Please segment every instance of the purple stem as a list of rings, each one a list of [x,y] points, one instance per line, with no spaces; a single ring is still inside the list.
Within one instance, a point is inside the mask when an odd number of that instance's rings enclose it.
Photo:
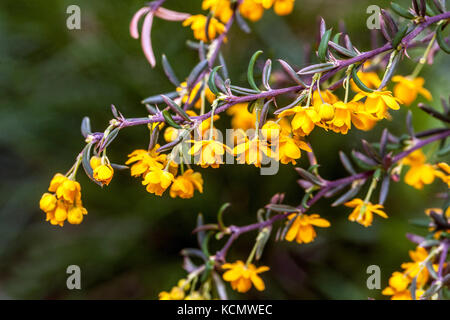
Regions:
[[[215,113],[217,114],[223,112],[232,106],[239,103],[248,102],[263,98],[271,98],[280,95],[305,89],[303,85],[298,85],[285,88],[277,89],[261,92],[261,93],[238,97],[236,96],[229,96],[226,100],[227,103],[220,107],[216,108]],[[367,60],[377,55],[390,50],[393,49],[391,43],[388,43],[378,48],[361,54],[353,58],[345,60],[339,60],[337,63],[337,67],[323,75],[320,80],[322,82],[328,79],[341,70],[353,64]],[[406,48],[411,41],[426,28],[430,25],[441,20],[450,18],[450,11],[431,17],[426,17],[424,22],[419,25],[404,38],[401,43]],[[124,120],[121,127],[126,127],[146,124],[154,122],[163,122],[164,120],[162,116],[158,116],[150,119],[135,121]],[[227,24],[228,27],[220,37],[219,48],[228,31],[231,26],[230,21],[232,22],[234,15]],[[191,118],[195,120],[204,120],[210,117],[211,111],[206,114]],[[217,47],[212,56],[215,60],[220,50]],[[181,117],[177,116],[173,117],[173,119],[179,122],[184,121]]]
[[[398,154],[392,159],[393,163],[397,162],[403,158],[407,156],[414,151],[421,148],[426,145],[432,142],[443,139],[449,136],[450,134],[450,129],[446,129],[446,130],[435,135],[427,139],[423,140],[421,140],[418,142],[412,147]]]
[[[216,253],[216,257],[217,261],[224,262],[228,250],[232,244],[241,234],[271,225],[277,221],[285,218],[291,213],[281,213],[283,214],[278,214],[265,221],[256,223],[241,227],[233,225],[229,227],[231,234],[224,247]],[[298,207],[301,213],[305,213],[308,209],[326,194],[330,190],[333,188],[343,184],[347,184],[357,180],[363,180],[367,179],[373,175],[375,171],[373,170],[369,170],[358,174],[331,181],[327,181],[324,187],[314,195],[314,197],[307,202],[307,207]],[[404,151],[395,156],[391,161],[391,165],[399,161],[414,151],[428,144],[445,138],[450,135],[450,129],[446,129],[445,131],[439,132],[435,135],[427,139],[419,141],[416,145],[407,150]],[[441,254],[441,260],[446,258],[446,254]],[[445,251],[448,250],[449,243],[446,243]]]

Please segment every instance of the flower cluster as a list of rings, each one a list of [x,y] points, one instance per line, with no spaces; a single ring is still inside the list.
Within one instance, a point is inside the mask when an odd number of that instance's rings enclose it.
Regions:
[[[291,124],[294,134],[300,136],[306,136],[310,134],[316,126],[327,130],[331,130],[337,133],[347,134],[353,124],[358,129],[367,131],[372,129],[377,121],[389,117],[387,110],[389,109],[398,110],[400,100],[392,96],[391,92],[387,91],[379,91],[367,92],[361,91],[357,93],[352,101],[348,102],[342,101],[330,91],[326,90],[324,91],[315,91],[312,97],[305,106],[299,105],[284,111],[277,116],[281,118],[286,117],[292,118]],[[366,101],[361,102],[362,98]],[[310,106],[310,100],[313,100]]]
[[[378,142],[361,141],[363,151],[352,150],[352,161],[342,151],[338,156],[349,175],[335,180],[324,179],[319,172],[320,165],[309,142],[309,136],[317,126],[328,132],[346,135],[353,126],[366,132],[385,119],[391,119],[390,110],[399,110],[401,104],[409,106],[420,96],[431,101],[431,94],[424,86],[424,79],[418,76],[424,64],[438,49],[434,41],[446,52],[450,51],[442,37],[441,25],[450,18],[450,13],[441,8],[441,14],[429,14],[423,0],[404,14],[408,20],[401,29],[387,13],[383,12],[383,34],[390,44],[364,52],[354,47],[348,35],[339,33],[332,36],[332,29],[327,30],[324,19],[320,23],[319,41],[316,55],[319,62],[297,71],[283,60],[278,60],[285,73],[272,74],[272,59],[267,59],[262,69],[260,85],[256,83],[254,74],[261,51],[254,52],[247,67],[248,87],[237,86],[230,78],[221,49],[235,18],[242,30],[248,28],[238,15],[256,22],[269,8],[279,15],[289,14],[293,9],[295,0],[202,0],[202,9],[209,11],[208,15],[181,13],[162,8],[163,1],[151,2],[135,14],[130,24],[130,34],[136,39],[140,37],[143,51],[152,66],[156,64],[150,40],[150,33],[154,16],[170,21],[181,21],[192,29],[198,42],[189,41],[189,47],[198,51],[200,60],[183,82],[179,81],[167,58],[163,56],[163,71],[174,86],[172,92],[154,95],[143,100],[148,113],[142,118],[126,118],[113,105],[111,109],[114,116],[105,132],[92,132],[89,118],[83,119],[81,128],[86,144],[72,168],[66,175],[56,174],[39,202],[50,224],[62,226],[66,220],[72,224],[79,224],[87,212],[81,202],[81,187],[74,177],[81,164],[88,177],[100,186],[109,185],[116,170],[128,169],[128,166],[111,163],[106,155],[106,149],[123,128],[145,124],[149,128],[150,140],[148,148],[135,150],[129,154],[127,162],[132,177],[139,177],[149,193],[161,196],[168,190],[170,197],[186,199],[193,197],[196,192],[203,193],[203,176],[190,167],[192,162],[203,168],[220,168],[226,156],[240,163],[262,167],[266,160],[296,165],[303,151],[308,151],[309,168],[295,167],[301,177],[298,181],[304,192],[300,205],[291,206],[284,203],[284,194],[277,193],[266,206],[257,211],[257,222],[246,226],[225,225],[222,216],[228,204],[223,205],[217,214],[217,223],[203,224],[203,218],[199,214],[196,230],[199,249],[188,248],[181,251],[187,276],[169,291],[160,292],[159,299],[166,300],[226,298],[223,281],[229,282],[234,290],[243,293],[254,287],[260,292],[266,288],[260,274],[269,270],[267,266],[256,266],[272,233],[276,239],[305,244],[313,242],[317,236],[316,228],[328,228],[332,224],[319,214],[306,212],[320,199],[333,197],[347,188],[331,205],[354,208],[347,219],[367,227],[372,226],[374,214],[386,219],[384,203],[388,195],[391,181],[398,181],[403,166],[409,167],[404,181],[418,190],[439,178],[450,188],[450,166],[442,161],[428,162],[421,149],[430,144],[440,142],[439,149],[427,157],[434,160],[449,153],[444,141],[449,137],[450,107],[445,104],[442,113],[420,103],[418,107],[442,122],[445,126],[415,134],[411,119],[413,113],[409,110],[406,125],[408,134],[397,136],[385,129]],[[431,222],[425,223],[429,234],[425,237],[414,235],[410,236],[418,246],[410,255],[412,261],[401,264],[402,272],[394,271],[383,294],[398,299],[430,298],[438,295],[448,279],[447,256],[450,226],[447,191],[445,204],[441,207],[425,211]],[[395,75],[396,67],[415,37],[434,23],[438,28],[413,45],[429,44],[412,74],[405,76]],[[227,251],[243,233],[257,231],[254,245],[246,261],[227,262]],[[235,129],[231,144],[224,144],[215,125],[221,112],[231,116],[231,127]],[[211,255],[209,243],[224,238],[228,239],[221,249]],[[279,108],[280,96],[293,100],[289,105]],[[370,182],[365,197],[359,197],[361,188]],[[341,85],[346,93],[342,99],[335,93]],[[385,25],[400,31],[395,35],[389,35]],[[296,85],[279,88],[282,83],[292,80]],[[160,131],[164,128],[164,143],[161,147]],[[373,201],[373,195],[379,186],[378,201]],[[137,23],[144,18],[140,36]],[[380,55],[391,51],[388,61]],[[385,70],[382,79],[376,72],[380,69]],[[395,83],[391,92],[388,85],[391,80]],[[351,90],[355,91],[353,98],[349,98]]]
[[[203,180],[200,173],[195,172],[191,169],[185,171],[180,175],[177,176],[178,170],[178,165],[165,154],[161,154],[157,152],[159,145],[155,145],[150,151],[141,149],[133,151],[128,157],[126,164],[132,164],[131,169],[131,175],[137,177],[141,176],[143,179],[142,184],[146,186],[147,191],[156,195],[161,196],[170,185],[170,195],[172,198],[179,197],[184,199],[193,197],[195,190],[198,190],[201,194],[203,191]]]
[[[46,213],[46,221],[49,221],[53,225],[63,226],[65,221],[69,222],[71,224],[79,224],[83,221],[83,216],[87,214],[87,210],[83,207],[81,199],[81,187],[78,182],[69,178],[62,174],[59,173],[55,174],[50,183],[48,190],[49,192],[43,194],[40,201],[40,209]]]
[[[417,247],[416,250],[410,250],[409,253],[412,262],[405,262],[400,266],[405,270],[402,272],[395,271],[389,279],[389,286],[382,291],[382,295],[390,295],[392,300],[412,300],[411,290],[408,289],[413,279],[416,278],[416,283],[415,296],[417,300],[424,292],[423,288],[429,279],[429,273],[425,263],[429,258],[429,253],[425,248]]]
[[[216,36],[222,34],[225,29],[225,24],[229,21],[233,14],[232,4],[232,0],[203,0],[202,5],[202,10],[209,10],[212,16],[208,18],[207,16],[200,14],[194,15],[188,18],[183,22],[183,26],[190,26],[194,33],[194,37],[199,40],[206,42],[208,42],[216,38]],[[276,14],[281,16],[290,14],[294,7],[295,0],[243,0],[239,7],[239,11],[242,16],[254,22],[260,20],[264,14],[264,10],[267,10],[273,7]],[[206,32],[207,24],[208,26],[208,32]]]

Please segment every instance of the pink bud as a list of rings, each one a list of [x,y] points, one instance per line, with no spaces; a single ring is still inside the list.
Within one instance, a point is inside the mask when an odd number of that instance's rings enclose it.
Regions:
[[[183,21],[190,17],[191,15],[187,13],[178,12],[170,10],[165,8],[160,7],[155,11],[155,15],[160,18],[165,20],[172,21]]]
[[[143,7],[135,13],[130,23],[130,27],[129,25],[131,35],[134,39],[138,39],[139,37],[138,24],[141,17],[150,11],[150,8],[148,7]]]
[[[151,31],[154,13],[155,12],[149,12],[146,16],[143,23],[141,39],[141,43],[143,51],[147,59],[153,68],[156,64],[155,57],[153,51],[151,41]]]

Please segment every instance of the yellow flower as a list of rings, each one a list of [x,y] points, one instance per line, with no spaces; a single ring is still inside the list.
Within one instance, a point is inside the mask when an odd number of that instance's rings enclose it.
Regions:
[[[352,101],[358,101],[366,97],[365,104],[366,111],[370,113],[379,119],[383,119],[388,117],[387,112],[388,108],[395,110],[397,110],[401,107],[398,104],[402,102],[397,98],[392,96],[392,93],[389,91],[379,91],[367,92],[361,91],[356,94]]]
[[[226,23],[231,17],[233,13],[233,11],[231,8],[230,4],[230,0],[203,0],[202,5],[202,9],[204,10],[208,10],[208,9],[212,12],[214,16],[218,18],[224,23]]]
[[[237,163],[242,164],[246,163],[250,165],[252,164],[257,167],[261,167],[261,163],[265,161],[264,156],[275,158],[276,156],[274,152],[270,148],[266,139],[260,139],[256,134],[252,139],[248,139],[246,135],[242,133],[242,137],[238,139],[238,144],[233,148],[233,153],[237,158]]]
[[[185,199],[193,197],[195,189],[196,189],[201,193],[203,193],[203,180],[201,174],[197,172],[193,172],[193,170],[189,169],[175,179],[171,187],[170,191],[170,195],[172,198],[179,197]]]
[[[234,105],[227,110],[227,114],[232,116],[231,124],[234,129],[239,129],[246,130],[250,129],[255,128],[256,115],[254,111],[253,113],[248,112],[247,103],[241,103]]]
[[[55,174],[50,183],[50,185],[48,189],[48,191],[52,192],[56,192],[56,191],[63,182],[67,180],[67,177],[62,174],[58,173],[56,174]]]
[[[293,11],[295,0],[275,0],[274,6],[274,10],[276,14],[281,16],[290,14]]]
[[[392,296],[390,300],[411,300],[412,298],[410,291],[408,287],[411,281],[409,277],[400,272],[394,272],[389,280],[389,286],[385,288],[382,292],[383,295],[387,295]],[[416,299],[422,295],[424,291],[419,289],[420,290],[416,290]]]
[[[321,121],[325,122],[328,121],[333,120],[335,113],[335,109],[333,105],[329,103],[325,102],[326,103],[322,103],[314,105],[315,107],[316,112],[318,113],[321,120]]]
[[[339,101],[339,98],[329,90],[321,90],[319,95],[319,90],[315,90],[312,95],[312,105],[315,106],[319,106],[324,103],[331,104],[331,105]]]
[[[194,33],[195,38],[201,41],[208,42],[208,38],[211,40],[215,39],[216,35],[225,32],[225,26],[218,20],[214,17],[210,19],[208,29],[208,36],[207,38],[206,31],[207,17],[203,15],[199,14],[197,15],[193,15],[188,18],[183,22],[183,26],[190,26]]]
[[[173,287],[170,292],[168,292],[164,291],[159,293],[159,300],[183,300],[185,296],[184,290],[178,287]]]
[[[100,182],[104,185],[109,185],[109,184],[112,179],[114,172],[113,168],[108,164],[103,164],[94,169],[93,175],[94,179]]]
[[[279,124],[274,121],[269,120],[263,125],[261,129],[261,133],[262,137],[266,140],[271,141],[278,139],[281,131],[281,127],[280,124]]]
[[[367,131],[371,130],[375,125],[379,119],[374,116],[368,112],[366,110],[364,103],[357,101],[353,101],[346,104],[352,111],[351,115],[351,119],[352,123],[357,129]]]
[[[160,147],[157,143],[153,149],[149,151],[141,149],[136,150],[132,152],[132,153],[128,155],[129,159],[124,163],[128,165],[128,164],[135,163],[130,167],[131,176],[139,176],[144,175],[149,172],[153,168],[158,168],[162,169],[166,161],[166,154],[159,154],[156,150]]]
[[[329,221],[320,217],[318,214],[307,215],[305,214],[293,214],[289,216],[289,219],[295,219],[285,236],[285,240],[289,241],[293,241],[295,239],[297,243],[310,243],[315,239],[316,235],[315,231],[314,226],[319,227],[329,227],[330,225]]]
[[[244,17],[254,22],[259,20],[263,17],[264,10],[263,6],[255,0],[243,0],[239,8],[240,14]]]
[[[441,163],[438,163],[438,167],[446,173],[447,175],[450,174],[450,167],[447,163],[443,162],[439,162]]]
[[[192,140],[189,142],[193,142],[193,145],[188,153],[196,157],[196,162],[204,168],[210,166],[214,168],[218,168],[220,164],[224,164],[223,157],[225,152],[232,153],[231,149],[227,146],[220,142],[212,139],[207,140],[203,140],[197,141]]]
[[[409,255],[413,262],[408,262],[402,263],[401,267],[405,270],[405,274],[411,278],[411,279],[417,276],[417,287],[421,287],[426,284],[429,278],[428,268],[422,263],[428,258],[428,253],[426,249],[421,247],[417,247],[416,250],[409,250]]]
[[[301,157],[301,149],[311,153],[312,151],[306,142],[302,141],[299,137],[296,136],[292,137],[284,134],[280,136],[279,143],[279,159],[282,164],[286,164],[291,163],[294,165],[296,164],[296,160]]]
[[[204,300],[208,299],[203,296],[197,291],[194,291],[192,292],[188,295],[186,296],[184,300]]]
[[[327,127],[337,133],[346,134],[351,127],[351,111],[345,103],[341,101],[339,101],[333,104],[334,112],[334,116],[331,121],[327,121]]]
[[[178,129],[177,129],[173,127],[167,127],[165,131],[164,132],[164,139],[169,143],[175,141],[178,137],[178,133],[179,135]]]
[[[155,195],[161,196],[163,193],[170,185],[174,179],[173,174],[169,172],[156,167],[152,167],[149,172],[145,174],[144,180],[142,182],[143,185],[146,185],[146,190],[150,193],[157,194]]]
[[[240,259],[234,263],[227,263],[221,266],[224,269],[230,269],[223,274],[223,280],[230,282],[233,289],[239,292],[244,293],[250,290],[253,284],[257,290],[262,291],[266,288],[263,281],[258,274],[269,270],[269,267],[263,266],[257,268],[252,264],[245,265]]]
[[[409,106],[416,99],[418,94],[420,94],[428,100],[432,100],[431,93],[427,89],[423,88],[424,80],[422,77],[413,78],[409,77],[405,77],[397,75],[392,78],[392,81],[398,83],[394,87],[394,93],[395,97],[401,100],[405,105]]]
[[[102,161],[101,162],[101,157],[97,156],[92,156],[90,160],[90,167],[91,165],[92,169],[94,169],[99,166],[100,166]]]
[[[100,182],[104,185],[109,185],[109,184],[113,177],[114,173],[114,171],[108,161],[103,162],[101,158],[97,156],[93,156],[90,160],[90,164],[93,170],[93,175],[94,179]]]
[[[366,227],[371,226],[373,219],[373,214],[376,214],[384,218],[388,218],[385,212],[382,211],[384,205],[377,204],[375,205],[369,202],[364,202],[362,199],[356,198],[343,204],[348,207],[355,208],[348,218],[351,221],[355,221]]]
[[[83,216],[87,214],[87,210],[83,207],[76,206],[71,208],[70,208],[67,214],[67,219],[69,223],[74,224],[79,224],[82,222],[83,218]]]
[[[67,179],[57,188],[56,193],[58,199],[63,199],[69,203],[73,203],[81,197],[81,188],[80,184],[76,181],[68,179]]]
[[[421,149],[417,149],[412,152],[402,160],[402,163],[406,165],[413,166],[421,165],[425,163],[426,162],[426,158]]]
[[[48,193],[44,193],[41,198],[40,203],[40,209],[45,212],[49,212],[53,211],[56,207],[57,200],[54,194]]]
[[[412,186],[417,189],[422,189],[424,185],[430,184],[434,181],[435,175],[435,170],[431,164],[425,164],[413,166],[409,169],[405,176],[405,183]]]
[[[316,123],[319,123],[321,120],[319,115],[316,110],[312,107],[308,107],[296,106],[296,107],[286,110],[282,112],[278,115],[279,118],[294,115],[294,116],[291,122],[291,126],[294,133],[301,136],[309,135],[314,128]]]
[[[424,185],[431,184],[434,180],[437,170],[430,164],[426,163],[426,157],[420,149],[414,151],[402,160],[402,163],[411,166],[405,176],[405,183],[412,186],[417,189],[422,189]]]

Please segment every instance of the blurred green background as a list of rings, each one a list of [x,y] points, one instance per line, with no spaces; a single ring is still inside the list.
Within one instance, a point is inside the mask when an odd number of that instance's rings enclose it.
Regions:
[[[286,203],[299,204],[303,193],[296,183],[297,175],[291,165],[284,165],[277,176],[261,176],[258,169],[248,166],[224,166],[219,169],[200,169],[205,181],[205,192],[188,200],[172,199],[166,195],[161,198],[148,194],[138,180],[129,176],[129,172],[117,172],[111,185],[102,189],[89,181],[81,170],[78,175],[84,204],[90,212],[81,225],[52,226],[44,221],[44,214],[38,209],[38,202],[54,173],[67,171],[84,144],[79,128],[82,116],[90,116],[94,131],[103,131],[111,117],[110,104],[115,104],[126,117],[141,117],[147,115],[140,99],[174,89],[161,69],[160,55],[166,54],[180,78],[185,77],[197,61],[197,54],[186,47],[185,41],[192,38],[192,32],[178,23],[155,20],[152,37],[158,64],[152,70],[141,51],[140,43],[129,36],[128,25],[133,15],[146,1],[28,0],[3,0],[0,4],[0,288],[0,298],[51,299],[132,299],[154,299],[160,291],[169,289],[184,275],[179,250],[197,245],[192,233],[198,212],[202,212],[207,223],[215,222],[216,213],[222,203],[231,202],[232,206],[226,214],[224,222],[241,225],[255,222],[257,209],[265,205],[275,192],[286,192]],[[346,219],[351,210],[345,207],[331,208],[328,199],[321,202],[311,209],[331,221],[332,228],[319,230],[317,241],[307,245],[270,241],[260,263],[271,266],[271,271],[263,274],[267,288],[264,292],[251,291],[245,295],[230,293],[233,298],[317,299],[354,299],[381,298],[380,291],[366,289],[366,268],[373,264],[381,266],[383,288],[392,272],[408,259],[407,251],[414,246],[405,239],[405,232],[421,232],[407,223],[408,219],[422,215],[424,208],[440,205],[431,195],[440,185],[428,186],[421,193],[401,182],[392,186],[386,205],[389,220],[376,218],[373,226],[367,229]],[[258,49],[264,50],[265,57],[282,58],[297,66],[304,65],[304,47],[315,40],[319,14],[336,30],[340,18],[345,22],[354,44],[361,50],[370,50],[370,39],[366,24],[366,9],[371,3],[386,7],[390,1],[312,0],[297,0],[294,13],[286,17],[278,17],[268,10],[262,20],[251,25],[253,33],[246,35],[235,26],[223,51],[234,83],[245,85],[245,73],[250,56]],[[321,165],[320,174],[329,179],[342,177],[346,174],[338,162],[338,151],[359,148],[359,137],[375,142],[386,125],[397,135],[405,131],[405,108],[394,114],[393,121],[384,121],[369,133],[353,130],[346,137],[317,130],[310,137]],[[109,158],[122,164],[133,149],[147,147],[148,135],[146,127],[124,129],[109,150]],[[434,97],[449,93],[449,59],[439,54],[433,67],[426,66],[422,72]],[[229,259],[246,259],[256,233],[240,237],[230,252]],[[82,273],[82,291],[66,289],[66,267],[72,264],[80,265]],[[81,7],[81,30],[67,30],[66,25],[66,7],[72,3]],[[192,13],[200,12],[200,1],[168,0],[166,7]],[[437,125],[412,105],[417,131]],[[408,74],[414,67],[414,63],[405,61],[399,73]],[[411,57],[419,57],[420,51],[410,50]],[[229,120],[224,115],[219,123],[225,126]],[[306,165],[304,156],[299,165]],[[433,106],[439,107],[436,97]]]

